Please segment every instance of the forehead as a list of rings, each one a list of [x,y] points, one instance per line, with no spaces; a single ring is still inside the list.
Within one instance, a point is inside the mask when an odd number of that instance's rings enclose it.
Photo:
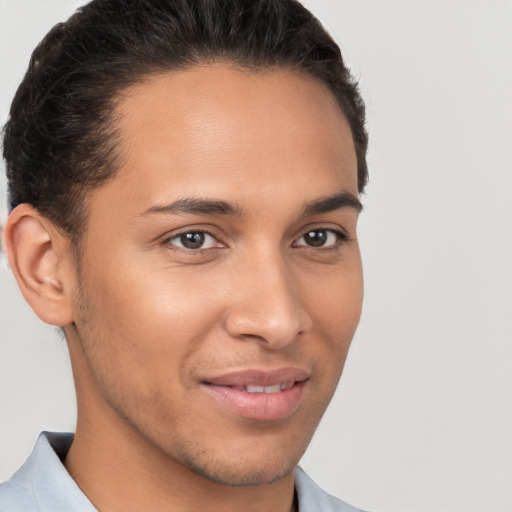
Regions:
[[[294,187],[303,201],[308,190],[314,190],[323,179],[325,190],[317,193],[326,195],[333,192],[332,188],[348,190],[357,195],[357,162],[350,129],[333,95],[328,87],[306,74],[289,70],[243,71],[220,65],[198,67],[151,77],[125,91],[117,107],[117,123],[121,169],[112,181],[113,187],[106,186],[98,193],[131,194],[148,207],[177,194],[185,196],[206,195],[210,197],[235,193],[242,200],[249,186],[252,199],[256,192],[262,197],[275,195],[279,189]]]

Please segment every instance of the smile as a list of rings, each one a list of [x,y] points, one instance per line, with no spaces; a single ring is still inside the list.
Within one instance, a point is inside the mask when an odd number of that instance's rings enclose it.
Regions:
[[[236,389],[250,393],[277,393],[284,390],[289,389],[295,384],[292,380],[291,382],[281,383],[273,385],[265,386],[250,385],[244,386],[232,386],[233,389]]]
[[[291,368],[272,371],[249,370],[231,373],[208,379],[202,382],[202,387],[222,410],[235,414],[244,418],[263,421],[268,421],[282,419],[290,416],[299,409],[304,397],[304,391],[309,379],[309,373],[303,370]]]

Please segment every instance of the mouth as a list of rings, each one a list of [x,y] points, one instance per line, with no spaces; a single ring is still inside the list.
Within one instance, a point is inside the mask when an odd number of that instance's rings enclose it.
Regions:
[[[295,368],[286,368],[271,371],[253,370],[247,370],[235,372],[207,379],[201,382],[203,388],[223,410],[233,413],[244,418],[263,421],[268,421],[282,419],[290,416],[299,409],[304,397],[304,390],[309,380],[309,375],[307,371]]]
[[[247,393],[277,393],[291,388],[295,383],[294,381],[290,381],[292,382],[280,383],[272,385],[262,386],[257,385],[235,386],[229,386],[233,389],[249,392]]]

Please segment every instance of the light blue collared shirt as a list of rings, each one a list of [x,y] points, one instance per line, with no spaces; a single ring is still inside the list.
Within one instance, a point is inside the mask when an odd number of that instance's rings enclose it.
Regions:
[[[39,437],[33,452],[22,467],[6,482],[0,485],[0,512],[98,512],[67,472],[62,462],[66,455],[73,440],[73,434],[43,432]],[[306,475],[302,469],[297,468],[295,482],[299,505],[299,512],[364,512],[359,509],[353,507],[328,494],[319,487]]]

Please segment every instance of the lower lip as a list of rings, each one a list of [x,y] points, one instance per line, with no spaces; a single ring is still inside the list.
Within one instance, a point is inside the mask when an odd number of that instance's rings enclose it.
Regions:
[[[215,399],[222,405],[233,412],[242,417],[255,420],[276,420],[284,418],[294,413],[299,407],[302,401],[306,381],[296,382],[291,388],[275,393],[250,393],[246,391],[235,389],[231,387],[203,383],[203,388]]]

